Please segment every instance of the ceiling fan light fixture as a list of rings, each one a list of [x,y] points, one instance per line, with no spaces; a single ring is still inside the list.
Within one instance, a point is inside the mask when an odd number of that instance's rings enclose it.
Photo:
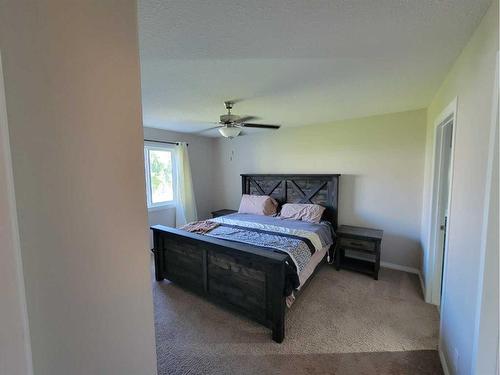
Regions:
[[[226,138],[232,138],[236,137],[240,134],[241,130],[240,128],[236,127],[224,127],[218,129],[221,135]]]

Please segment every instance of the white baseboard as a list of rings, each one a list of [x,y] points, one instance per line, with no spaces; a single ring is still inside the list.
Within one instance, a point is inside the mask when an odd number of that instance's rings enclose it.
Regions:
[[[418,275],[420,275],[420,271],[418,269],[411,267],[396,264],[383,261],[381,261],[380,264],[381,267],[397,270],[406,272]],[[349,257],[361,260],[366,260],[366,258],[362,256],[360,256],[356,254],[349,254]]]
[[[421,286],[422,294],[424,298],[425,301],[426,292],[425,285],[422,274],[419,270],[419,273],[418,274]]]
[[[414,274],[416,274],[419,278],[420,283],[423,295],[425,296],[425,286],[421,272],[416,268],[400,265],[388,262],[382,261],[380,263],[381,267],[397,270]],[[349,258],[350,257],[362,260],[367,260],[361,256],[357,256],[356,254],[349,254]]]
[[[451,375],[451,373],[449,370],[449,368],[445,358],[444,354],[440,348],[438,348],[438,351],[444,375]]]
[[[392,263],[386,262],[381,262],[381,267],[402,271],[414,274],[416,274],[419,278],[420,283],[423,295],[424,297],[425,295],[425,286],[421,272],[417,269],[412,267],[404,266]]]
[[[381,267],[402,271],[419,275],[420,273],[421,272],[417,269],[412,267],[404,266],[392,263],[381,261],[380,263]]]

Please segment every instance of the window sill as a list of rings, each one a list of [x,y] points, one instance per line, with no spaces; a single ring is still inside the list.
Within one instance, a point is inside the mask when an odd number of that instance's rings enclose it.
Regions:
[[[166,203],[168,204],[160,205],[156,206],[148,207],[148,212],[151,212],[164,210],[171,209],[175,209],[176,205],[175,203]]]

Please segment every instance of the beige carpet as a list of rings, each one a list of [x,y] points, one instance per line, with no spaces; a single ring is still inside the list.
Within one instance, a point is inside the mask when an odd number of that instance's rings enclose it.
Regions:
[[[166,281],[159,283],[153,281],[158,368],[158,374],[375,374],[442,374],[437,352],[438,330],[438,314],[435,306],[424,303],[417,276],[398,271],[381,269],[378,282],[364,275],[343,270],[339,272],[325,264],[286,314],[286,337],[282,344],[273,343],[269,330],[232,312],[219,307]]]

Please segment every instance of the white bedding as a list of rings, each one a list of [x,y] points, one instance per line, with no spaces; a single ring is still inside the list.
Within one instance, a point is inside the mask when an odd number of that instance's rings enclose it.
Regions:
[[[315,248],[316,252],[322,248],[322,243],[318,233],[308,230],[301,229],[291,228],[281,225],[275,225],[259,222],[235,219],[234,220],[235,215],[227,215],[211,219],[209,220],[223,224],[236,225],[241,226],[273,232],[290,234],[309,239]],[[278,224],[290,223],[292,221],[288,220],[287,221],[275,219]]]
[[[300,285],[298,289],[302,287],[312,274],[317,266],[321,262],[329,248],[329,246],[327,246],[315,252],[312,256],[310,261],[303,270],[299,274],[299,279]]]

